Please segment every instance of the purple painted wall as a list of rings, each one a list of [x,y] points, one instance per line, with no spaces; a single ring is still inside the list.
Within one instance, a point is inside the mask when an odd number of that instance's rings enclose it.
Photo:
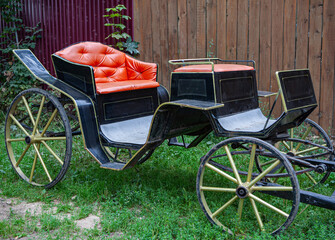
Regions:
[[[53,74],[54,73],[51,58],[51,54],[65,47],[77,42],[84,41],[97,41],[106,44],[112,44],[111,39],[105,40],[106,36],[111,33],[110,27],[105,27],[104,24],[107,20],[103,17],[106,8],[114,7],[118,4],[122,4],[126,6],[128,10],[124,10],[124,14],[132,17],[133,13],[132,0],[22,0],[23,12],[23,18],[26,25],[35,26],[39,21],[43,30],[41,34],[42,38],[38,40],[37,45],[34,51],[35,54],[46,68]],[[133,30],[132,19],[126,22],[128,33],[133,37]]]

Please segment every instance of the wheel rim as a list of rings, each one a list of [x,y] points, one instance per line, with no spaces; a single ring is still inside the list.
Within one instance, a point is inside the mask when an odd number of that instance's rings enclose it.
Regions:
[[[60,181],[68,168],[71,156],[71,152],[72,138],[70,125],[65,112],[58,100],[46,91],[39,89],[30,89],[22,92],[14,99],[7,114],[5,135],[7,152],[12,165],[14,169],[20,177],[30,184],[50,188]]]
[[[202,160],[197,177],[197,193],[200,204],[206,216],[212,223],[223,227],[224,231],[239,233],[252,232],[256,230],[262,230],[276,234],[288,227],[296,215],[300,199],[298,182],[294,172],[284,155],[272,146],[260,140],[252,138],[233,138],[222,142],[211,149]],[[258,172],[255,161],[256,156],[260,158],[271,158],[275,162],[264,169],[263,173]],[[277,168],[280,164],[285,168],[282,172],[286,177],[276,178]],[[286,194],[290,200],[285,200],[273,195],[276,191],[280,191]],[[235,147],[232,151],[232,145],[237,143],[250,146],[251,151],[241,147]],[[275,179],[277,180],[275,184],[269,183]],[[265,190],[273,194],[264,193]],[[258,150],[262,147],[262,151]]]
[[[311,120],[307,119],[299,126],[288,131],[291,139],[293,139],[309,141],[315,144],[325,147],[329,149],[329,151],[323,148],[306,143],[295,141],[284,140],[277,143],[275,145],[281,152],[294,157],[296,156],[306,158],[333,161],[332,156],[333,147],[330,139],[324,130],[317,124]],[[297,166],[293,166],[298,178],[301,189],[309,189],[320,183],[324,183],[330,175],[330,172],[319,173],[311,169],[304,167]],[[264,164],[269,164],[266,162],[259,163],[261,169]]]

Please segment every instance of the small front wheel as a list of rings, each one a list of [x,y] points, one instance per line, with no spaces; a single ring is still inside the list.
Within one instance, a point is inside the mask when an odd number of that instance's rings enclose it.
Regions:
[[[51,188],[63,178],[69,166],[71,157],[72,145],[72,131],[65,111],[60,102],[52,94],[40,89],[28,89],[17,95],[13,101],[7,113],[5,125],[5,137],[7,152],[12,165],[17,174],[23,179],[30,184],[47,188]]]
[[[237,234],[242,234],[260,229],[275,235],[279,233],[291,224],[297,213],[300,200],[300,195],[298,181],[295,172],[285,156],[281,153],[273,146],[259,139],[248,137],[237,137],[223,141],[212,148],[202,159],[197,176],[197,183],[196,187],[199,202],[203,211],[211,223],[222,226],[225,231]],[[255,162],[257,158],[269,161],[271,164],[266,165],[260,173]]]

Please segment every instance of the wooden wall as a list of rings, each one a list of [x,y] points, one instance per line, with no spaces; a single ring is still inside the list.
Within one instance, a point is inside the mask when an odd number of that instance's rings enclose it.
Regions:
[[[158,0],[133,0],[134,39],[140,42],[141,60],[159,63],[159,82],[169,88],[169,72],[168,59],[214,56],[224,59],[252,59],[256,61],[259,90],[277,91],[278,89],[275,77],[275,71],[293,69],[310,68],[319,106],[313,113],[311,118],[319,123],[328,131],[335,135],[335,119],[334,114],[335,92],[335,0]],[[278,115],[282,111],[279,106],[276,111]]]

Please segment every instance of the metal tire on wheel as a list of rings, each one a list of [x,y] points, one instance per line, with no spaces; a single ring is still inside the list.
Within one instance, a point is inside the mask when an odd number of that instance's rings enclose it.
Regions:
[[[211,223],[221,226],[226,231],[237,234],[242,234],[260,229],[270,232],[274,235],[278,234],[289,226],[297,214],[300,201],[300,192],[297,178],[293,169],[286,157],[270,144],[258,139],[249,137],[234,137],[221,142],[212,148],[202,159],[197,176],[197,182],[196,187],[198,199],[202,209]],[[271,159],[272,163],[265,167],[263,173],[258,170],[255,162],[257,157],[263,159]],[[275,195],[279,191],[291,200],[284,199]],[[278,174],[276,167],[281,164],[285,168]]]
[[[64,109],[56,97],[44,90],[34,88],[20,92],[14,99],[7,113],[5,125],[5,135],[7,152],[12,165],[17,174],[24,180],[30,184],[47,188],[51,188],[63,178],[69,166],[72,152],[72,134],[70,125]]]

